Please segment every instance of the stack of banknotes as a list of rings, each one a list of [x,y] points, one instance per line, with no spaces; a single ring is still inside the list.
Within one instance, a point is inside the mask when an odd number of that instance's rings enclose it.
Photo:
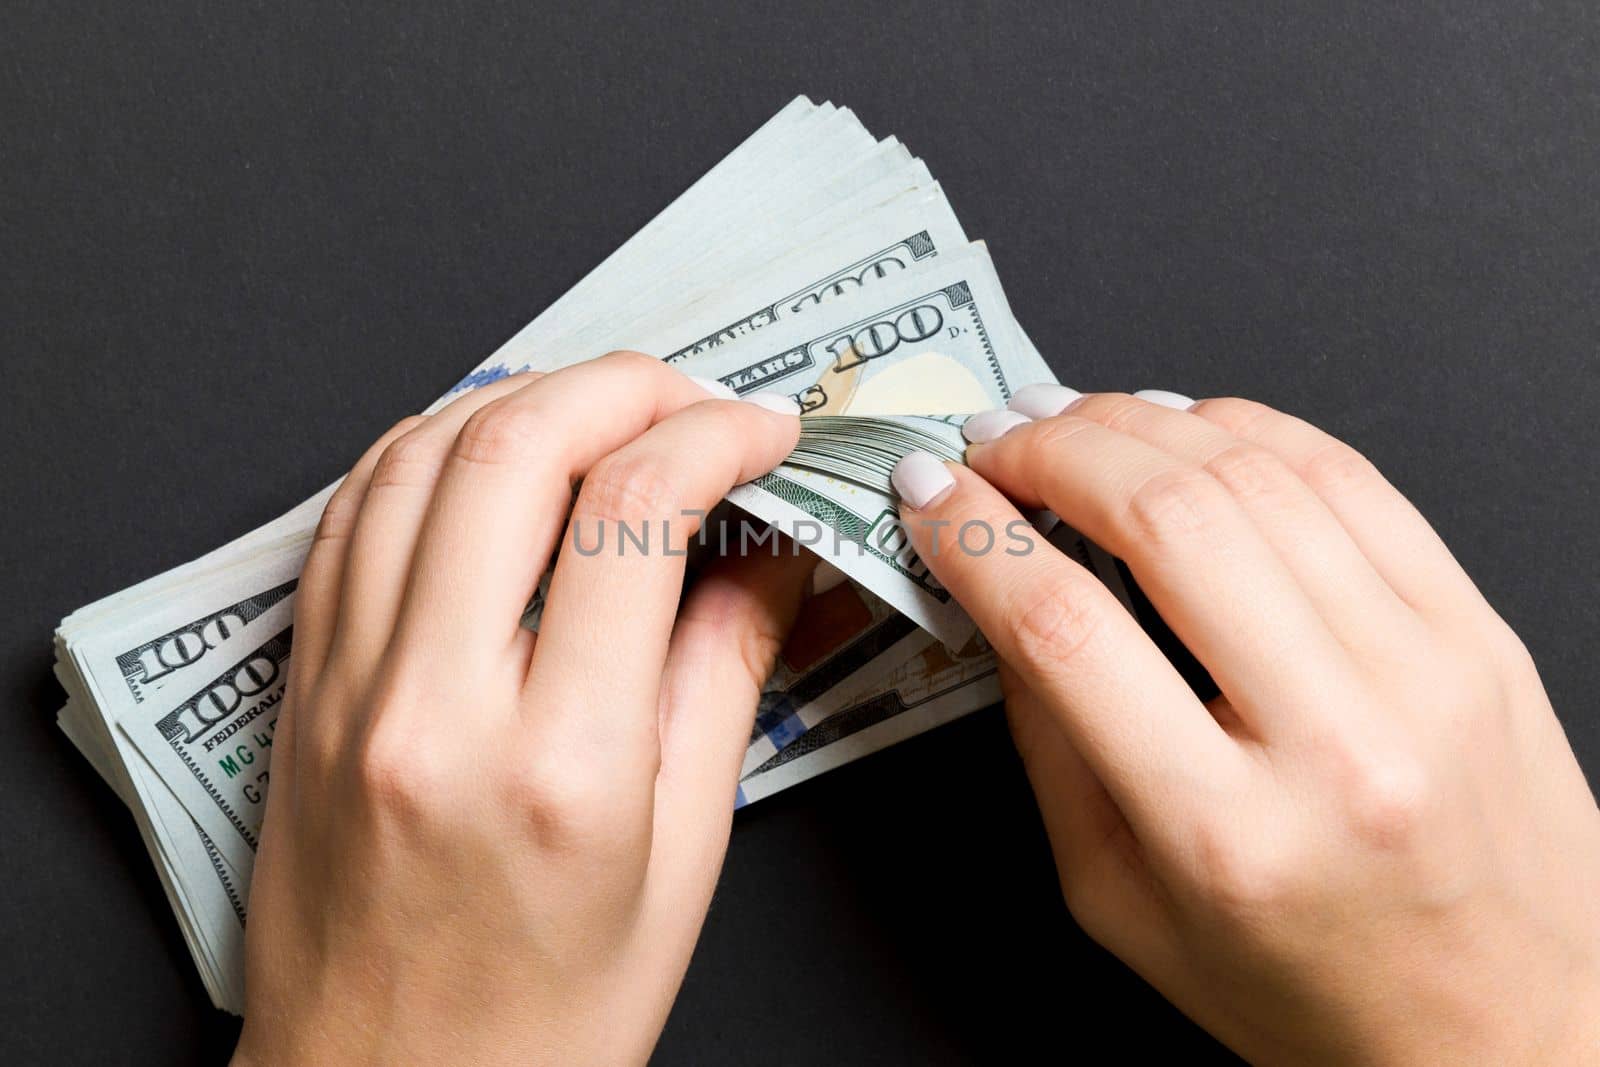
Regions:
[[[731,502],[827,559],[761,702],[735,803],[747,804],[998,700],[994,659],[966,617],[907,546],[888,477],[896,459],[913,448],[960,459],[962,416],[1004,404],[1016,388],[1054,378],[1013,317],[985,246],[969,241],[928,168],[894,138],[875,140],[849,110],[798,98],[782,110],[437,402],[526,369],[548,370],[620,347],[650,352],[695,375],[719,379],[740,394],[778,389],[800,401],[805,415],[799,447],[776,472],[733,490]],[[57,674],[68,696],[58,724],[132,811],[210,994],[220,1008],[242,1010],[242,937],[276,724],[290,658],[296,580],[329,487],[270,523],[200,558],[73,612],[56,631]],[[1111,560],[1071,537],[1058,543],[1124,595]]]

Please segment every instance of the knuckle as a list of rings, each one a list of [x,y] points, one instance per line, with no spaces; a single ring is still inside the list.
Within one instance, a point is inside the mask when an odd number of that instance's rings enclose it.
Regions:
[[[1292,483],[1293,475],[1284,462],[1273,453],[1255,444],[1240,441],[1229,445],[1205,463],[1202,469],[1237,498],[1248,499],[1275,496],[1285,491]]]
[[[1014,440],[1027,442],[1026,453],[1033,456],[1046,457],[1052,453],[1067,450],[1079,435],[1103,428],[1097,423],[1074,413],[1060,414],[1020,428],[1013,433],[1004,436],[1000,441],[1007,442]]]
[[[379,443],[369,450],[368,457],[376,451],[371,478],[364,482],[357,476],[361,465],[342,481],[327,502],[314,533],[313,542],[342,540],[350,536],[363,505],[366,492],[377,479],[383,458],[399,442],[406,439],[427,422],[427,416],[411,415],[398,421],[379,439]]]
[[[768,612],[749,613],[740,610],[742,596],[728,587],[719,585],[713,589],[702,585],[685,604],[679,616],[676,638],[699,647],[720,649],[731,646],[737,663],[758,689],[769,676],[787,634],[781,622]]]
[[[1129,494],[1125,507],[1125,520],[1135,537],[1158,545],[1167,544],[1206,529],[1224,509],[1226,492],[1216,479],[1197,467],[1176,465],[1164,468],[1148,477]]]
[[[681,494],[670,466],[664,458],[648,452],[625,450],[597,463],[584,480],[573,513],[603,522],[635,522],[656,519],[670,520],[678,515]]]
[[[510,391],[518,391],[536,383],[547,376],[548,372],[539,370],[523,369],[512,373],[502,380],[508,383],[501,387]]]
[[[1389,753],[1359,760],[1351,769],[1344,789],[1346,815],[1351,830],[1360,841],[1372,848],[1388,851],[1404,848],[1416,841],[1427,816],[1430,794],[1427,772],[1420,763],[1406,756]]]
[[[1472,647],[1487,652],[1487,657],[1468,654],[1468,661],[1487,667],[1506,682],[1516,683],[1538,679],[1538,669],[1532,654],[1524,641],[1506,621],[1490,609],[1486,614],[1488,618],[1479,620],[1473,632],[1476,639],[1470,643]]]
[[[465,462],[492,465],[518,464],[543,455],[549,446],[547,426],[537,406],[494,401],[474,412],[467,418],[457,435],[453,448],[454,456]]]
[[[764,616],[741,628],[735,638],[738,661],[758,691],[767,678],[771,676],[773,668],[787,635],[777,622]]]
[[[1073,410],[1073,414],[1097,423],[1107,428],[1121,432],[1136,424],[1149,407],[1147,403],[1128,394],[1107,393],[1090,395],[1078,403]]]
[[[1037,671],[1054,673],[1063,670],[1082,654],[1095,638],[1102,624],[1100,590],[1092,587],[1085,575],[1060,576],[1016,597],[1005,624],[1006,632],[1013,634],[1017,656]]]
[[[425,743],[413,733],[379,723],[371,729],[359,748],[356,759],[357,780],[365,802],[380,815],[412,821],[425,814],[431,799],[445,795],[442,769],[433,753],[435,747]]]
[[[599,357],[598,361],[614,364],[629,370],[648,373],[652,373],[661,369],[663,365],[660,360],[635,350],[620,349],[610,351]]]
[[[1498,656],[1507,677],[1513,684],[1531,688],[1535,691],[1543,691],[1543,685],[1540,680],[1538,667],[1531,651],[1516,633],[1502,621],[1498,626],[1499,635],[1496,644]]]
[[[313,538],[313,547],[320,543],[347,540],[352,533],[361,508],[362,500],[356,489],[347,482],[330,496],[319,519]]]
[[[536,757],[524,758],[505,781],[505,802],[527,828],[537,846],[546,851],[559,854],[575,853],[591,849],[598,838],[605,837],[612,798],[602,776],[592,773],[578,761]]]
[[[1108,874],[1104,866],[1086,865],[1074,871],[1062,871],[1060,881],[1063,902],[1072,917],[1084,931],[1101,942],[1125,926],[1129,919],[1129,910],[1124,888],[1116,874]],[[1109,857],[1099,863],[1125,862]]]
[[[1338,497],[1365,490],[1382,481],[1381,476],[1372,462],[1354,448],[1341,441],[1330,439],[1311,452],[1304,462],[1299,475],[1319,496]]]
[[[1260,402],[1238,397],[1203,398],[1189,410],[1239,437],[1250,437],[1266,422],[1274,418],[1282,417],[1280,412]]]
[[[383,436],[388,439],[396,439],[418,429],[427,424],[428,416],[417,414],[404,417],[397,421]]]
[[[1105,895],[1080,871],[1069,877],[1060,878],[1063,901],[1068,911],[1079,925],[1087,932],[1103,929],[1103,915],[1105,907]]]
[[[440,461],[433,443],[426,435],[413,430],[397,438],[385,448],[375,465],[370,488],[375,491],[395,487],[430,489],[437,479]]]
[[[1196,832],[1193,839],[1197,868],[1195,874],[1204,904],[1224,914],[1255,919],[1263,912],[1279,905],[1292,895],[1294,880],[1291,864],[1270,844],[1231,828],[1207,827]]]

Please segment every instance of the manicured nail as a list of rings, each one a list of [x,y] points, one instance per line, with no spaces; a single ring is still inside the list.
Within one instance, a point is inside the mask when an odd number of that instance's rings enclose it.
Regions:
[[[1147,402],[1185,411],[1189,409],[1196,402],[1191,398],[1179,393],[1156,389],[1145,389],[1132,394],[1137,398]]]
[[[968,442],[976,444],[993,441],[1016,427],[1033,421],[1030,417],[1017,411],[1001,410],[992,410],[975,414],[966,421],[962,429],[963,435]]]
[[[720,399],[738,399],[737,394],[729,387],[720,381],[715,379],[690,375],[688,379],[713,396]]]
[[[1053,383],[1041,383],[1026,386],[1018,390],[1007,405],[1008,409],[1035,419],[1049,418],[1059,414],[1082,396],[1080,392],[1069,387]]]
[[[811,578],[811,595],[815,596],[827,592],[847,580],[847,576],[843,571],[824,560],[820,560],[814,568]]]
[[[908,454],[899,460],[891,474],[892,486],[906,505],[915,510],[920,510],[942,498],[954,488],[956,480],[941,460],[926,452],[916,451]]]
[[[777,392],[759,392],[740,398],[745,401],[781,415],[796,416],[800,415],[800,407],[791,397]]]

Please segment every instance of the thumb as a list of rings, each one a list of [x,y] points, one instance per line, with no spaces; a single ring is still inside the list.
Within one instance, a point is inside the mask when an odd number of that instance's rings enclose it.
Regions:
[[[652,866],[682,867],[689,878],[707,869],[714,880],[732,811],[740,767],[750,739],[758,698],[795,619],[817,559],[811,552],[794,552],[792,543],[781,539],[776,553],[723,558],[709,565],[687,592],[673,630],[663,674],[661,693],[661,765],[657,778]]]

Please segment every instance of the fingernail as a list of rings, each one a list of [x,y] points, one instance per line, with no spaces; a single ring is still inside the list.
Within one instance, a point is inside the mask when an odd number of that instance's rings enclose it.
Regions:
[[[738,399],[737,394],[729,387],[720,381],[715,379],[691,375],[687,378],[713,396],[720,399]]]
[[[843,571],[824,560],[818,562],[812,574],[811,581],[811,595],[816,596],[831,590],[846,580],[847,576]]]
[[[1054,383],[1041,383],[1023,387],[1014,394],[1007,406],[1009,410],[1037,419],[1050,418],[1060,413],[1083,395],[1075,389]]]
[[[1179,410],[1186,411],[1195,403],[1194,399],[1179,393],[1156,389],[1146,389],[1135,392],[1134,396],[1147,402]]]
[[[968,442],[976,444],[995,440],[1016,427],[1033,421],[1028,415],[1008,410],[993,410],[979,413],[969,418],[963,425],[962,432]]]
[[[800,415],[800,407],[791,397],[777,392],[759,392],[740,398],[747,402],[782,415],[795,416]]]
[[[954,477],[942,462],[930,453],[918,451],[909,453],[898,461],[891,474],[891,484],[906,505],[915,510],[923,509],[943,497],[955,487]]]

